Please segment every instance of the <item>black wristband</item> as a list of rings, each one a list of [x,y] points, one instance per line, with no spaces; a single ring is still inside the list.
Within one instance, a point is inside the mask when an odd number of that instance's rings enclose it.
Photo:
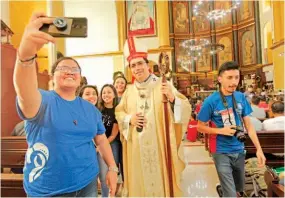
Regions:
[[[31,58],[26,60],[22,60],[19,58],[18,60],[22,63],[29,62],[33,60],[38,56],[36,55],[35,55]]]

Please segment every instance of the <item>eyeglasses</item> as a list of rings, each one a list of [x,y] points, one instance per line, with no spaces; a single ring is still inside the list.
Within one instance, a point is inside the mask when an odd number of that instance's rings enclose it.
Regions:
[[[141,66],[147,62],[144,61],[139,61],[139,62],[131,64],[130,67],[133,68],[137,66]]]
[[[62,66],[58,67],[54,70],[56,71],[60,71],[62,73],[69,73],[76,74],[80,73],[81,69],[80,71],[80,68],[76,67]]]

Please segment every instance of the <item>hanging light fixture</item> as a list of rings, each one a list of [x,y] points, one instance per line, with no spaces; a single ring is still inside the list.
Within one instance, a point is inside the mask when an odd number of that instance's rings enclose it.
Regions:
[[[200,39],[191,39],[183,41],[180,45],[183,49],[184,55],[193,60],[197,60],[203,53],[203,48],[210,45],[210,41],[207,39],[202,38]]]
[[[205,10],[204,6],[205,2],[209,2],[209,0],[203,0],[205,1],[200,0],[194,5],[193,10],[193,12],[195,16],[198,16],[205,17],[209,20],[211,21],[220,19],[227,15],[229,13],[231,13],[231,11],[238,8],[241,2],[241,0],[234,0],[232,1],[232,5],[230,8],[226,9],[220,9],[210,10],[212,11]]]
[[[181,48],[183,48],[178,58],[178,63],[185,71],[189,72],[190,65],[191,65],[193,60],[196,61],[203,55],[212,55],[216,54],[221,51],[225,49],[223,44],[212,43],[207,39],[202,38],[200,39],[191,39],[183,41],[180,45]]]

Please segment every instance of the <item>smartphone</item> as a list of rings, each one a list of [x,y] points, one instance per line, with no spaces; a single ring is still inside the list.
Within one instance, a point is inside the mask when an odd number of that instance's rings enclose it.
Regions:
[[[88,22],[87,18],[66,17],[50,17],[54,19],[53,23],[51,24],[44,24],[39,30],[47,33],[54,37],[76,37],[80,38],[81,37],[83,38],[87,37],[87,32],[88,28],[87,23]]]

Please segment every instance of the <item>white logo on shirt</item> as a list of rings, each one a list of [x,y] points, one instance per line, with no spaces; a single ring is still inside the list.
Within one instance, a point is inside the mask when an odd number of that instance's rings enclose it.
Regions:
[[[47,147],[44,144],[40,143],[35,143],[31,149],[30,147],[27,151],[26,158],[26,163],[30,164],[31,163],[32,163],[31,157],[33,152],[36,152],[36,156],[34,157],[33,161],[35,168],[33,168],[29,175],[29,182],[31,183],[37,179],[41,174],[47,161],[48,161],[49,155],[49,151]]]
[[[235,118],[233,111],[233,109],[231,108],[227,109],[229,110],[224,109],[226,110],[221,110],[220,113],[222,117],[222,119],[224,126],[227,126],[236,125]]]

